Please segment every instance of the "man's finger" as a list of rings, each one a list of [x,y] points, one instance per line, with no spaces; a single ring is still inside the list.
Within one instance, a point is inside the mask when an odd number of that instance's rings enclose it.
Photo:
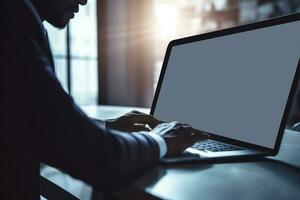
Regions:
[[[208,139],[210,138],[209,134],[198,131],[194,131],[196,130],[192,128],[186,128],[188,129],[183,129],[185,130],[180,133],[182,134],[178,134],[178,136],[191,141],[191,142],[195,142],[194,143],[199,141]]]
[[[143,114],[138,114],[140,115],[135,115],[131,116],[131,118],[130,119],[133,124],[137,123],[144,124],[148,124],[152,129],[156,127],[158,125],[164,122],[158,120],[152,116],[151,115]]]
[[[197,141],[209,139],[210,137],[210,135],[206,133],[191,133],[191,138],[192,136],[194,140],[196,141],[199,140]]]
[[[192,128],[190,125],[186,124],[186,125],[181,127],[182,134],[184,135],[188,135],[188,136],[192,133],[197,134],[201,134],[199,135],[203,134],[208,135],[208,134],[202,131]]]
[[[145,131],[149,132],[151,130],[145,126],[139,125],[134,125],[136,126],[132,126],[129,131],[130,132],[136,132]]]
[[[195,134],[195,135],[190,137],[191,146],[196,143],[210,138],[209,137],[207,134]]]

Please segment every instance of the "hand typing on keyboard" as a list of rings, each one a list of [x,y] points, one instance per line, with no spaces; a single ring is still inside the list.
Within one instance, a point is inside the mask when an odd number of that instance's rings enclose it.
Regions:
[[[154,133],[162,136],[166,143],[167,147],[167,152],[166,156],[171,156],[179,154],[187,148],[191,146],[196,142],[204,140],[209,138],[209,135],[192,128],[190,125],[178,122],[174,122],[166,123],[158,120],[152,116],[147,114],[136,111],[132,111],[118,118],[106,121],[106,128],[114,129],[119,131],[132,132],[145,131]]]
[[[163,137],[167,145],[167,152],[166,156],[172,156],[180,154],[183,151],[187,148],[191,146],[196,142],[197,142],[208,139],[209,135],[192,128],[190,125],[181,123],[179,122],[172,122],[168,123],[162,123],[156,126],[151,132],[157,133]]]

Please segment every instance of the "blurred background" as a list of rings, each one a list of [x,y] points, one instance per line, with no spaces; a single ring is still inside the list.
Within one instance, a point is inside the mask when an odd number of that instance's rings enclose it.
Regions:
[[[166,48],[170,40],[225,28],[300,11],[300,0],[142,0],[89,0],[87,5],[81,8],[76,17],[69,23],[68,27],[62,30],[58,30],[45,23],[48,31],[56,65],[56,72],[65,90],[70,93],[79,105],[92,105],[99,104],[150,107],[158,79]]]

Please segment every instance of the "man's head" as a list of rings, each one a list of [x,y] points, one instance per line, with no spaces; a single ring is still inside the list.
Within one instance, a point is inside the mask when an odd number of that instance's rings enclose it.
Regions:
[[[54,26],[58,28],[62,28],[66,26],[70,19],[74,17],[74,13],[77,13],[79,9],[79,5],[85,5],[87,2],[87,0],[32,0],[43,20],[45,20]]]

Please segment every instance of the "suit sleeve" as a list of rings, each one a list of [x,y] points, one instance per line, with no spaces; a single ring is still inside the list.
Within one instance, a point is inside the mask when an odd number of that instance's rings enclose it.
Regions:
[[[159,149],[158,145],[153,138],[145,134],[134,133],[132,134],[110,130],[105,130],[87,117],[75,104],[70,96],[64,91],[52,70],[49,61],[33,38],[23,36],[9,44],[12,52],[7,55],[13,55],[11,66],[23,75],[18,76],[23,84],[20,88],[20,98],[25,101],[28,107],[28,117],[32,119],[29,121],[32,131],[27,132],[24,138],[24,146],[34,152],[39,161],[58,168],[68,173],[74,177],[81,179],[95,187],[104,190],[109,190],[124,186],[135,179],[154,166],[159,161]]]

